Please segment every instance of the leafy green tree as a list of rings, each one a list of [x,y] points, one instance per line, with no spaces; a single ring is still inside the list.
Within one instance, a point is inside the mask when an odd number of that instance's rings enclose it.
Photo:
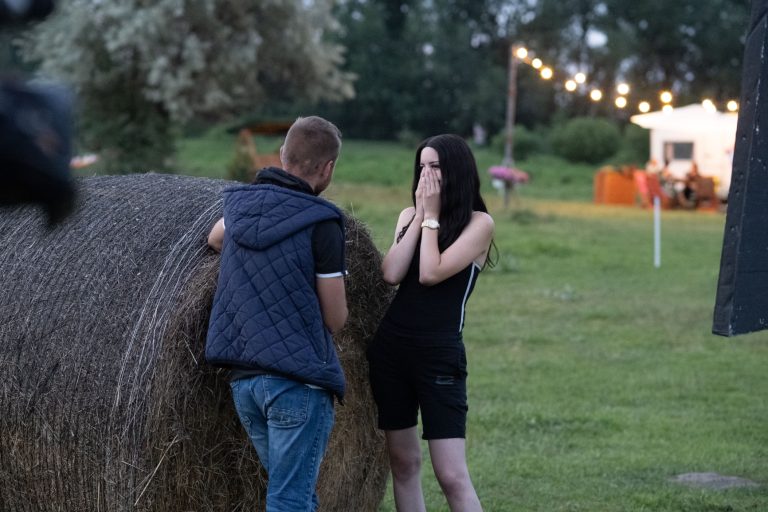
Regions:
[[[620,0],[537,0],[529,10],[521,13],[520,22],[511,30],[517,40],[538,51],[537,55],[563,72],[585,71],[589,79],[588,86],[602,89],[605,94],[603,102],[593,104],[585,94],[569,94],[561,92],[562,80],[553,80],[550,88],[543,87],[534,70],[521,69],[520,98],[531,96],[538,99],[538,111],[552,114],[553,108],[541,108],[548,94],[554,97],[554,106],[568,115],[599,115],[616,117],[625,121],[630,113],[615,111],[612,100],[617,82],[626,81],[634,87],[629,96],[631,108],[635,108],[640,99],[650,99],[654,107],[659,107],[658,94],[661,89],[670,89],[675,93],[677,105],[700,101],[705,97],[722,100],[738,97],[744,36],[749,19],[748,4],[745,0],[682,0],[677,2]],[[536,114],[526,109],[531,102],[525,100],[519,107],[519,119],[530,126]]]
[[[339,4],[336,15],[342,27],[337,42],[347,48],[347,60],[345,69],[356,76],[354,97],[339,105],[324,105],[321,112],[338,123],[344,133],[363,138],[392,138],[407,125],[406,113],[414,107],[410,92],[418,86],[415,80],[420,58],[418,45],[411,31],[406,28],[408,3],[384,1],[350,0]]]
[[[503,126],[506,101],[508,56],[511,43],[524,43],[557,72],[554,79],[545,83],[531,66],[519,67],[516,121],[529,128],[560,123],[564,119],[582,116],[610,117],[625,124],[640,99],[657,99],[660,89],[672,88],[678,105],[711,97],[716,100],[738,97],[743,40],[749,14],[746,0],[682,0],[676,2],[621,0],[346,0],[338,4],[337,16],[342,26],[338,41],[349,53],[346,70],[357,75],[356,97],[328,111],[353,136],[394,138],[399,132],[422,134],[449,131],[467,134],[476,121],[495,134]],[[632,84],[627,110],[614,108],[615,85],[622,80]],[[579,70],[588,75],[588,83],[576,94],[565,92],[563,82]],[[593,103],[585,93],[594,86],[604,91],[604,100]]]
[[[626,53],[621,64],[625,74],[649,97],[663,87],[671,89],[686,101],[700,101],[704,95],[720,100],[738,97],[744,41],[749,17],[748,1],[740,0],[688,0],[676,2],[634,2],[627,0],[606,0],[605,7],[604,25],[608,34],[608,45],[627,44]]]
[[[417,77],[418,86],[413,92],[415,107],[408,114],[407,122],[410,127],[426,135],[448,131],[463,134],[471,133],[472,125],[477,122],[493,130],[502,123],[505,103],[506,72],[495,64],[491,37],[472,14],[481,14],[463,2],[446,0],[434,2],[434,8],[421,10],[418,14],[419,45],[422,49],[421,62]]]
[[[504,2],[495,0],[348,0],[339,4],[337,15],[343,28],[338,41],[349,50],[346,70],[356,75],[356,97],[337,107],[327,108],[328,115],[339,121],[345,131],[357,137],[394,138],[400,133],[414,133],[420,136],[449,131],[470,134],[473,123],[478,122],[493,130],[503,123],[506,82],[505,68],[497,65],[498,49],[495,45],[499,39],[497,19],[499,10]]]
[[[23,43],[26,58],[38,62],[43,73],[62,78],[75,88],[82,103],[84,136],[88,147],[101,151],[108,157],[106,166],[112,171],[135,171],[164,168],[173,149],[174,126],[200,116],[216,119],[252,110],[267,100],[291,97],[338,100],[353,96],[352,75],[339,69],[343,62],[343,48],[328,41],[327,34],[338,27],[331,13],[332,0],[272,0],[267,2],[256,0],[71,0],[61,3],[59,12],[33,30]]]

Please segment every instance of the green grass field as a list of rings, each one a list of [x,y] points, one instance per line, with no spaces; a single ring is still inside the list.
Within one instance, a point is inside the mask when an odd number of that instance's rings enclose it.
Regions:
[[[501,159],[487,150],[477,150],[483,186],[495,224],[500,263],[482,274],[468,307],[465,340],[469,362],[468,460],[475,486],[487,511],[683,511],[687,512],[768,511],[768,332],[727,339],[710,334],[725,215],[708,212],[664,212],[662,218],[662,266],[653,268],[652,212],[638,208],[595,206],[590,201],[593,167],[573,166],[550,156],[521,163],[534,180],[519,191],[508,212],[502,209],[501,200],[489,186],[485,168]],[[397,213],[408,204],[413,150],[399,144],[346,141],[334,183],[325,195],[369,225],[378,246],[384,251],[391,242]],[[235,141],[213,144],[210,137],[186,140],[180,147],[179,165],[183,173],[221,177]],[[671,476],[692,472],[711,472],[747,478],[762,484],[755,488],[705,490],[669,483]],[[428,463],[423,476],[428,511],[448,511]],[[389,490],[380,511],[395,511]],[[277,142],[259,141],[260,148]]]

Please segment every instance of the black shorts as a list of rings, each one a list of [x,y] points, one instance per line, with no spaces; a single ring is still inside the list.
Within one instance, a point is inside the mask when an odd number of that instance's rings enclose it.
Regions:
[[[429,340],[395,335],[380,329],[367,351],[370,370],[370,380],[374,398],[378,409],[378,427],[383,430],[398,430],[416,426],[418,410],[422,411],[423,439],[465,438],[467,413],[466,372],[466,353],[461,339]]]

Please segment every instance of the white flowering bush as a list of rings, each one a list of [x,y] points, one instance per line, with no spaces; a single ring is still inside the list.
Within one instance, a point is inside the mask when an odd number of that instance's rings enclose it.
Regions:
[[[162,166],[162,159],[172,150],[173,126],[199,116],[217,118],[252,110],[276,93],[281,97],[340,100],[353,95],[352,76],[340,70],[343,59],[343,48],[328,41],[328,33],[338,28],[331,14],[332,0],[65,0],[60,3],[56,12],[28,34],[21,45],[26,58],[39,63],[41,72],[68,82],[78,92],[84,117],[82,128],[90,143],[110,155],[124,167],[130,161],[142,165]]]

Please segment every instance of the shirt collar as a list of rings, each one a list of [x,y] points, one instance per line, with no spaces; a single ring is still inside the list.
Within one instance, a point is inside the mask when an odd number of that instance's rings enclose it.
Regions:
[[[306,181],[279,168],[275,167],[268,167],[259,171],[252,184],[268,184],[275,185],[316,196],[318,195]]]

